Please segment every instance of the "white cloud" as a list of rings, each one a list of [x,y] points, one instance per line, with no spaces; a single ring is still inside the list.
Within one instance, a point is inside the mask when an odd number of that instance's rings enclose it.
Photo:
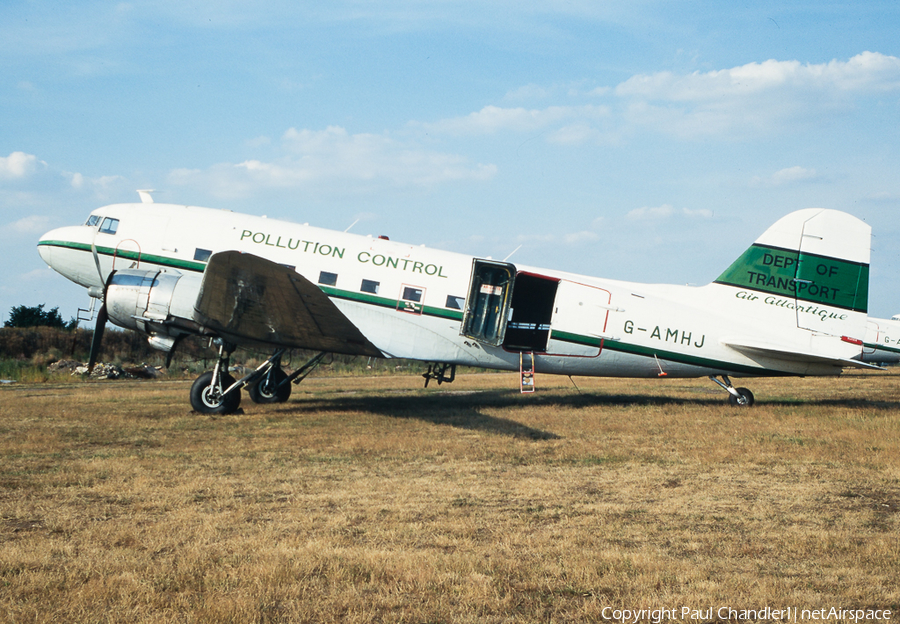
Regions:
[[[867,198],[876,201],[887,201],[894,202],[900,200],[900,193],[896,192],[886,191],[880,191],[878,192],[874,192],[868,195]]]
[[[798,166],[794,166],[780,170],[768,177],[755,176],[751,181],[751,186],[782,186],[816,179],[818,175],[815,169],[810,169]]]
[[[598,131],[586,123],[576,123],[561,127],[548,135],[547,140],[552,143],[564,145],[575,145],[582,144],[598,137]]]
[[[865,51],[845,62],[836,60],[823,64],[802,64],[798,61],[780,61],[772,60],[703,73],[696,72],[686,75],[677,75],[670,72],[634,76],[616,87],[615,94],[622,96],[635,96],[653,100],[684,101],[717,101],[723,98],[742,98],[754,94],[794,88],[818,91],[880,91],[900,89],[900,58]]]
[[[865,51],[847,61],[834,60],[821,64],[802,64],[798,61],[768,60],[727,69],[681,75],[670,72],[634,76],[615,87],[615,94],[626,101],[626,119],[635,125],[656,128],[661,131],[684,136],[709,135],[732,131],[753,131],[771,126],[787,119],[815,116],[825,111],[845,107],[856,97],[900,89],[900,58]]]
[[[600,236],[596,232],[585,230],[576,232],[560,233],[521,233],[515,236],[515,242],[528,247],[536,247],[557,246],[564,243],[569,246],[576,246],[588,244],[600,240]]]
[[[246,141],[246,145],[249,147],[255,148],[267,146],[271,144],[271,138],[262,135]]]
[[[671,216],[675,213],[675,209],[670,204],[664,204],[657,207],[644,207],[633,209],[626,214],[626,218],[637,220],[666,218]]]
[[[39,234],[48,230],[50,221],[48,217],[39,215],[30,215],[8,224],[7,229],[20,234]]]
[[[19,280],[25,282],[32,282],[38,280],[56,280],[58,276],[57,273],[48,267],[31,270],[19,276]]]
[[[291,128],[284,133],[281,144],[283,155],[273,161],[249,160],[238,163],[222,163],[206,169],[178,169],[170,173],[170,182],[179,185],[200,185],[219,197],[242,197],[258,189],[307,187],[318,183],[343,184],[342,188],[362,187],[369,188],[373,185],[412,186],[429,186],[453,181],[470,180],[478,181],[490,179],[496,174],[496,166],[491,164],[472,164],[463,156],[427,150],[414,144],[401,142],[385,134],[350,134],[343,127],[331,126],[321,131]]]
[[[668,219],[677,216],[681,216],[689,218],[700,218],[704,219],[713,217],[712,211],[705,209],[701,209],[693,210],[685,208],[678,210],[669,204],[665,204],[655,207],[644,207],[633,209],[626,214],[626,218],[633,220],[653,220]]]
[[[549,97],[551,93],[550,89],[534,84],[529,84],[520,87],[509,92],[505,95],[504,99],[511,100],[538,99],[543,99]]]
[[[542,109],[506,108],[491,105],[465,116],[446,119],[432,123],[412,122],[411,126],[421,128],[429,132],[453,135],[488,135],[502,131],[531,132],[562,124],[571,120],[582,121],[602,119],[609,117],[610,111],[608,107],[593,105],[571,106],[552,106]]]
[[[95,178],[85,177],[82,173],[77,173],[64,174],[69,176],[70,185],[76,190],[91,189],[100,192],[106,191],[118,182],[126,180],[121,176],[116,175],[112,176],[103,176]]]
[[[608,104],[558,105],[535,109],[489,105],[467,115],[430,122],[411,122],[408,126],[434,135],[461,136],[487,136],[502,132],[524,133],[543,132],[547,142],[572,145],[615,140],[625,131],[636,128],[645,128],[686,138],[753,133],[774,128],[789,120],[812,119],[852,105],[854,99],[875,93],[900,90],[900,58],[871,52],[864,52],[845,61],[834,60],[821,64],[802,64],[798,61],[769,60],[720,70],[682,74],[667,72],[635,75],[614,88],[598,87],[587,92],[587,97],[605,99]],[[505,100],[555,97],[560,88],[529,84],[507,93]],[[581,97],[579,89],[569,89],[569,100]]]
[[[559,240],[559,236],[552,233],[542,233],[534,234],[530,233],[524,234],[521,233],[516,236],[514,240],[522,245],[530,244],[529,245],[535,244],[539,246],[556,244]]]
[[[775,184],[784,184],[797,181],[813,179],[817,176],[815,169],[809,169],[797,166],[796,166],[780,170],[773,175],[772,179]]]
[[[7,157],[0,157],[0,179],[23,179],[33,174],[37,171],[39,166],[46,166],[46,163],[38,160],[36,156],[17,151],[12,153]]]
[[[599,235],[593,231],[583,231],[566,234],[563,238],[566,244],[575,245],[594,242],[600,239]]]
[[[570,87],[565,96],[570,102],[582,98],[603,99],[604,104],[570,104],[533,108],[489,105],[466,115],[429,122],[409,122],[408,127],[431,134],[455,137],[488,136],[502,132],[519,133],[543,133],[547,142],[565,145],[579,145],[588,142],[614,142],[630,130],[642,128],[686,138],[755,133],[776,128],[788,121],[811,120],[852,106],[855,99],[876,93],[900,90],[900,58],[864,51],[846,61],[833,60],[822,64],[803,64],[798,61],[769,60],[726,69],[686,74],[667,72],[635,75],[612,89],[603,86],[588,90]],[[504,100],[559,98],[562,87],[528,84],[506,94]]]

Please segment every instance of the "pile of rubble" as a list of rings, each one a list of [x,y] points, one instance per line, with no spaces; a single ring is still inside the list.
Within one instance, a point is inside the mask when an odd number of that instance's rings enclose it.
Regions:
[[[138,366],[127,366],[123,367],[115,364],[97,363],[92,372],[89,372],[87,363],[70,360],[60,360],[47,366],[50,372],[69,371],[71,376],[90,374],[91,379],[155,379],[165,374],[163,367],[155,367],[143,364]]]

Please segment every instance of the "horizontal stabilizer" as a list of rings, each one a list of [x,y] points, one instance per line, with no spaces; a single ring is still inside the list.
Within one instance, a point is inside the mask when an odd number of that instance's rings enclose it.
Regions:
[[[830,364],[840,368],[847,367],[864,368],[880,370],[884,368],[853,359],[838,357],[806,350],[802,350],[792,346],[779,345],[751,339],[739,338],[728,338],[721,341],[725,345],[750,357],[759,356],[781,360],[819,364]]]

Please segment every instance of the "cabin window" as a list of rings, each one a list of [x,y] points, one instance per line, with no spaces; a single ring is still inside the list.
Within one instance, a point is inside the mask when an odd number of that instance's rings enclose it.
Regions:
[[[92,227],[97,225],[100,221],[101,217],[97,215],[90,215],[85,224],[86,225]]]
[[[117,219],[107,217],[103,219],[99,232],[109,234],[116,234],[119,223],[119,220]]]
[[[380,284],[379,282],[365,279],[363,279],[360,288],[361,292],[369,293],[373,294],[377,294]]]
[[[334,273],[323,271],[321,271],[319,276],[318,283],[323,285],[330,286],[336,286],[338,275]]]
[[[421,302],[423,301],[425,289],[419,287],[403,285],[401,288],[401,296],[398,302],[398,309],[407,312],[422,314],[424,307]]]
[[[423,293],[423,289],[414,287],[410,287],[406,286],[403,291],[402,299],[408,301],[417,302],[421,302]]]
[[[207,262],[212,254],[211,250],[196,248],[193,259],[200,262]]]
[[[446,301],[445,307],[451,309],[462,310],[466,298],[460,296],[448,295]]]

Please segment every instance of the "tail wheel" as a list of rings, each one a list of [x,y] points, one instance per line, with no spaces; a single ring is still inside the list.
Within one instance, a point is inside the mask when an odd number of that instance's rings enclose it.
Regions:
[[[729,394],[729,400],[731,405],[737,407],[751,407],[754,403],[754,395],[748,388],[737,388],[735,389],[740,396],[736,396],[732,394]]]
[[[249,388],[249,393],[251,400],[255,403],[279,403],[286,402],[290,396],[292,388],[290,383],[281,383],[287,379],[287,374],[279,367],[273,369],[270,374],[265,375]]]
[[[199,376],[192,386],[190,394],[191,405],[196,412],[203,414],[229,414],[235,412],[239,407],[241,398],[240,391],[235,391],[223,396],[222,391],[234,384],[235,379],[226,373],[220,374],[220,386],[212,385],[213,372],[209,371]]]

